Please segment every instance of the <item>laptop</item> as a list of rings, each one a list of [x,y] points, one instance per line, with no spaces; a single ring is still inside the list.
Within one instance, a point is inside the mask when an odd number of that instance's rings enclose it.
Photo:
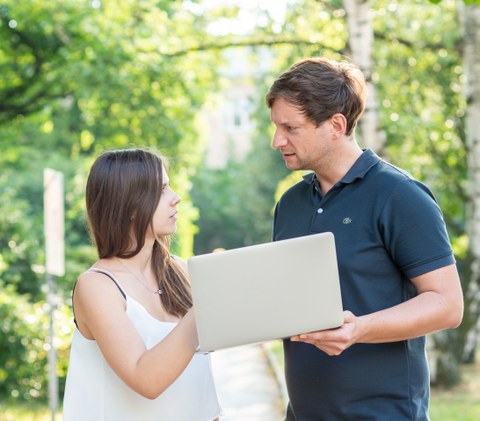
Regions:
[[[187,261],[191,280],[194,309],[201,352],[209,352],[221,349],[285,338],[307,332],[340,327],[343,323],[343,311],[334,238],[332,233],[328,232],[229,250],[194,256]]]

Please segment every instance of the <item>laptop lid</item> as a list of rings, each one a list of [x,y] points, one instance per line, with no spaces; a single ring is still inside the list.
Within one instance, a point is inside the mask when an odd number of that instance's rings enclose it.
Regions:
[[[334,239],[333,233],[323,233],[191,257],[187,262],[192,286],[193,302],[200,347],[200,351],[207,352],[225,348],[289,337],[302,333],[338,327],[343,324],[343,312]]]

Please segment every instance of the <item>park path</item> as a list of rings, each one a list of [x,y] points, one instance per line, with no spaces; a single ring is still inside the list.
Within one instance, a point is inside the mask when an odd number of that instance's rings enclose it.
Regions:
[[[211,355],[213,371],[217,387],[217,391],[225,414],[219,419],[223,421],[280,421],[284,420],[285,399],[283,386],[278,378],[278,371],[272,363],[267,351],[262,345],[247,345],[213,352]]]

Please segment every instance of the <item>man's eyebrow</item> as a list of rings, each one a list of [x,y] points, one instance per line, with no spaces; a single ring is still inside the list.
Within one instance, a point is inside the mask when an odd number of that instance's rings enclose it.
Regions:
[[[288,126],[292,127],[295,126],[299,126],[300,124],[300,123],[293,121],[287,120],[289,121],[284,121],[280,123],[277,124],[284,126]]]

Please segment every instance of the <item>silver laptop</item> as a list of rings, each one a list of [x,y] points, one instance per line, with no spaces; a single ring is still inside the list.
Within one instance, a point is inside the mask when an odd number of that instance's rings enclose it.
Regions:
[[[302,333],[338,327],[343,324],[343,312],[334,239],[333,234],[328,232],[191,257],[187,262],[192,285],[193,302],[201,352],[207,352],[241,345],[257,343],[288,337]]]

